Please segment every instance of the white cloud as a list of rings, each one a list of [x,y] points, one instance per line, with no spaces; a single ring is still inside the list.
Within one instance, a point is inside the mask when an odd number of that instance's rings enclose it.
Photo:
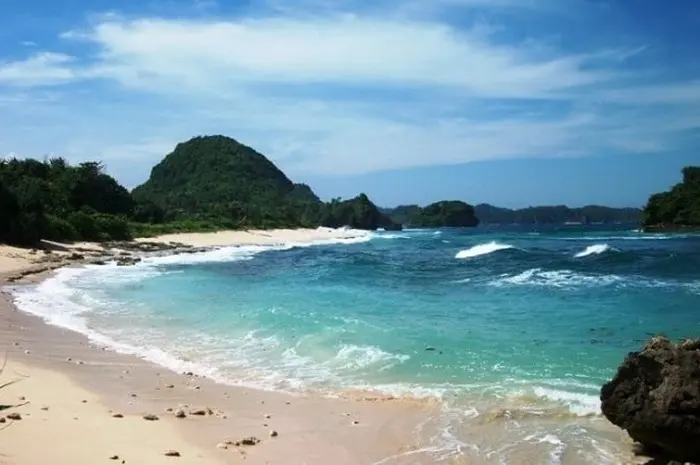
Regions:
[[[79,57],[43,52],[22,61],[0,63],[0,86],[43,86],[85,81],[112,84],[91,99],[68,90],[61,103],[32,101],[32,113],[24,106],[22,114],[35,125],[19,127],[15,119],[0,115],[0,128],[0,151],[32,143],[36,154],[53,149],[77,160],[98,158],[131,174],[140,166],[144,178],[150,166],[182,140],[201,133],[225,133],[259,149],[296,175],[307,173],[340,174],[519,157],[559,157],[620,152],[653,152],[672,148],[679,132],[700,127],[697,82],[660,83],[642,86],[629,84],[632,73],[621,72],[619,65],[645,49],[607,49],[571,54],[531,41],[519,44],[498,42],[490,31],[477,28],[459,30],[444,24],[385,16],[332,15],[322,15],[193,20],[153,18],[127,19],[114,14],[97,17],[88,28],[64,34],[63,39],[86,42],[95,53]],[[674,104],[661,120],[644,105]],[[484,0],[440,0],[478,7]],[[497,0],[499,7],[511,6],[513,0]]]
[[[90,68],[81,70],[83,76],[115,79],[126,85],[161,87],[164,81],[178,87],[183,85],[198,89],[207,88],[217,91],[240,83],[336,83],[356,85],[391,85],[447,88],[477,96],[535,98],[554,97],[556,93],[608,80],[614,77],[614,72],[586,69],[587,60],[601,58],[596,55],[564,55],[542,56],[541,52],[527,47],[489,43],[481,34],[456,30],[442,24],[342,16],[312,20],[276,18],[233,21],[196,21],[153,19],[104,21],[86,32],[70,34],[100,46],[99,60]]]
[[[76,78],[74,71],[70,67],[72,57],[63,53],[42,52],[31,56],[25,60],[4,62],[0,61],[0,84],[23,86],[52,85],[68,82]]]

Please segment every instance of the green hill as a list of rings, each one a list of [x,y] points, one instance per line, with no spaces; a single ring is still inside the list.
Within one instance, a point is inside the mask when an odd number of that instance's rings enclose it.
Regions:
[[[139,210],[143,205],[148,212],[162,211],[163,221],[176,221],[189,220],[212,222],[223,227],[246,228],[268,228],[285,227],[348,226],[365,229],[375,229],[391,223],[364,194],[344,202],[322,203],[307,185],[294,183],[266,157],[253,149],[225,136],[205,136],[195,138],[180,144],[158,164],[153,168],[149,180],[134,190],[133,195]],[[151,219],[152,215],[144,215],[144,219]]]
[[[687,228],[694,229],[700,227],[700,167],[689,167],[682,169],[683,181],[675,185],[668,191],[651,195],[643,212],[643,225],[648,229],[683,229]]]
[[[479,220],[475,214],[474,207],[464,202],[458,201],[440,201],[424,207],[416,205],[404,205],[388,210],[387,213],[394,222],[401,224],[407,227],[426,227],[430,228],[441,227],[474,227],[479,224]]]

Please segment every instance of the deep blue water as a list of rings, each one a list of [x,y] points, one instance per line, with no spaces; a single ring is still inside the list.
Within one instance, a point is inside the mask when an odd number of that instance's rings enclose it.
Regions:
[[[609,228],[567,226],[544,229],[518,227],[468,230],[411,230],[398,233],[378,233],[332,245],[226,248],[201,254],[151,258],[134,267],[112,266],[63,271],[36,288],[17,290],[19,307],[45,316],[49,321],[91,334],[93,338],[177,369],[192,369],[228,382],[284,390],[319,390],[330,394],[355,387],[403,395],[439,396],[452,413],[445,423],[483,416],[497,405],[548,415],[595,415],[598,411],[598,391],[628,351],[637,349],[652,334],[663,333],[676,338],[700,333],[700,235],[641,234],[630,227]],[[590,447],[596,432],[586,429],[569,434],[564,424],[547,428],[546,435],[557,434],[556,447]],[[519,434],[523,441],[535,433]]]

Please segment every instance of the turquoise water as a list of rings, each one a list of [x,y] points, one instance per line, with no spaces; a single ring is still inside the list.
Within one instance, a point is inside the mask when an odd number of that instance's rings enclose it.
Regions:
[[[339,243],[308,246],[232,247],[196,254],[148,258],[135,267],[110,266],[63,270],[40,286],[16,290],[17,306],[126,352],[136,353],[177,370],[194,370],[228,383],[291,391],[312,390],[333,395],[357,389],[440,399],[443,406],[430,442],[435,459],[468,452],[485,459],[511,454],[498,444],[479,445],[468,425],[499,420],[512,449],[525,442],[547,449],[531,463],[560,463],[569,453],[584,457],[584,463],[606,463],[615,447],[600,431],[598,392],[627,352],[638,348],[651,334],[662,333],[675,337],[697,335],[700,323],[700,236],[638,233],[628,227],[611,230],[567,226],[556,229],[511,228],[464,230],[411,230],[398,233],[374,233]]]

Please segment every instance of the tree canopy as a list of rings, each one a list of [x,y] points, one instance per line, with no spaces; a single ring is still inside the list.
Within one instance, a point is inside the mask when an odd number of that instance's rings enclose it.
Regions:
[[[32,244],[43,238],[59,240],[102,240],[130,238],[127,219],[133,212],[134,202],[129,192],[110,176],[104,173],[102,165],[94,161],[71,166],[62,158],[54,158],[46,161],[12,159],[0,162],[0,240],[21,244]]]
[[[700,167],[689,166],[682,169],[682,181],[674,186],[668,191],[651,195],[643,213],[643,223],[645,227],[675,228],[700,226]]]

